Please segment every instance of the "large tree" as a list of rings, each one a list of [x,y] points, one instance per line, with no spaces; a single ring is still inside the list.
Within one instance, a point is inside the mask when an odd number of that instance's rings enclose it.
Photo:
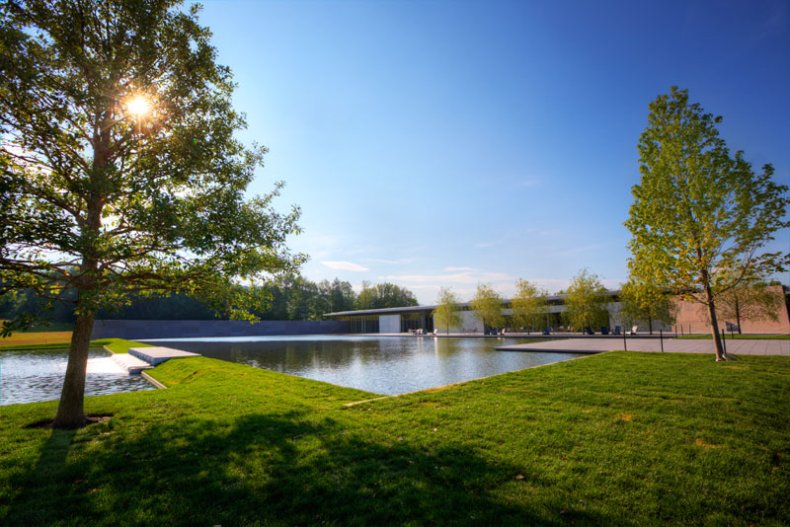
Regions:
[[[433,313],[434,324],[437,328],[441,327],[445,328],[446,333],[449,334],[450,327],[455,327],[461,324],[460,308],[458,299],[451,289],[447,288],[440,288],[438,298],[438,304]]]
[[[546,290],[541,289],[535,284],[529,281],[521,279],[517,281],[516,285],[517,291],[511,302],[513,316],[513,320],[517,326],[529,329],[537,327],[545,323],[545,318],[548,308],[548,294]]]
[[[387,282],[372,286],[368,283],[364,281],[362,289],[357,298],[357,309],[375,309],[397,307],[417,306],[418,302],[414,294],[406,288]]]
[[[475,294],[469,305],[470,308],[484,324],[484,328],[489,327],[496,329],[502,327],[505,322],[504,316],[502,313],[503,301],[501,296],[488,284],[479,284]]]
[[[297,231],[298,209],[280,215],[271,206],[275,194],[245,199],[245,192],[265,151],[262,147],[245,147],[234,135],[245,126],[244,118],[231,107],[233,84],[230,70],[216,63],[209,30],[198,25],[196,5],[184,11],[178,1],[8,0],[0,8],[0,188],[0,281],[9,291],[25,288],[45,297],[65,300],[67,291],[74,291],[75,323],[65,379],[54,426],[75,427],[86,423],[83,401],[89,341],[97,309],[122,302],[129,294],[158,295],[174,292],[202,296],[234,316],[245,316],[247,305],[259,303],[258,289],[239,285],[290,266],[295,262],[285,247],[286,235]]]
[[[661,288],[652,283],[639,281],[633,278],[622,286],[620,293],[621,307],[620,315],[623,320],[633,324],[647,320],[649,333],[653,335],[653,322],[658,321],[669,324],[675,321],[676,305],[670,295]]]
[[[717,361],[726,359],[719,332],[716,304],[719,297],[740,284],[745,278],[755,275],[769,275],[782,269],[787,254],[765,251],[766,245],[778,230],[789,227],[786,219],[787,187],[772,181],[773,167],[765,164],[761,173],[755,173],[741,151],[731,154],[716,127],[721,118],[705,112],[698,103],[689,103],[688,91],[672,87],[670,93],[661,95],[649,105],[648,125],[640,137],[639,145],[641,181],[632,188],[634,199],[626,225],[631,232],[629,269],[632,276],[665,287],[703,305],[709,314]]]
[[[564,315],[570,327],[578,331],[582,331],[586,328],[594,328],[599,325],[608,327],[609,321],[609,314],[606,307],[609,299],[608,292],[599,279],[597,275],[590,273],[585,269],[579,272],[572,280],[567,290],[565,302],[566,308]]]

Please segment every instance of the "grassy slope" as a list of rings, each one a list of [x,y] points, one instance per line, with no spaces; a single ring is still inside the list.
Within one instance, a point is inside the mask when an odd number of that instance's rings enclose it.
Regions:
[[[371,398],[371,394],[205,358],[172,360],[152,371],[170,389],[88,398],[89,412],[114,414],[110,421],[73,432],[21,428],[25,424],[52,416],[54,404],[40,403],[0,408],[0,524],[109,525],[231,525],[298,524],[361,525],[389,524],[528,525],[780,525],[790,523],[790,423],[790,359],[783,357],[745,357],[734,363],[717,364],[707,356],[614,353],[508,374],[438,390],[344,407],[343,403]]]
[[[67,350],[69,345],[68,340],[64,342],[49,342],[39,339],[31,343],[5,343],[0,346],[0,352],[7,350]],[[106,339],[99,339],[91,341],[91,347],[99,348],[104,347],[114,353],[128,353],[129,347],[149,347],[149,344],[122,339],[116,338],[108,338]]]

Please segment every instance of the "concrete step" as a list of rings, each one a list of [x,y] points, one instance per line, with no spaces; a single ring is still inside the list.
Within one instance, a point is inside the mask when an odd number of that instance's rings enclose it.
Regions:
[[[133,348],[129,348],[129,354],[139,359],[144,361],[153,366],[155,366],[167,360],[174,358],[182,358],[199,356],[199,354],[165,347],[135,347]]]
[[[111,359],[130,374],[138,374],[142,371],[148,369],[153,368],[153,366],[147,362],[129,354],[123,353],[125,354],[112,354]]]

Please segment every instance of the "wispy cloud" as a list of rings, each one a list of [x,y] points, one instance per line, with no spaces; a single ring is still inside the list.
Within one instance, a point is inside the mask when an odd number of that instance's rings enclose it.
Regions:
[[[342,270],[354,272],[366,272],[370,270],[363,266],[351,262],[343,261],[322,261],[321,264],[331,269],[336,270]]]
[[[506,296],[511,294],[515,278],[507,273],[485,271],[469,267],[445,267],[442,272],[421,274],[394,274],[378,277],[383,280],[397,283],[418,293],[421,301],[431,303],[438,293],[440,287],[450,287],[462,301],[472,299],[478,283],[488,283],[502,294]]]
[[[418,261],[418,258],[411,257],[409,258],[389,259],[377,258],[371,258],[365,259],[366,262],[383,264],[388,265],[406,265],[414,263]]]

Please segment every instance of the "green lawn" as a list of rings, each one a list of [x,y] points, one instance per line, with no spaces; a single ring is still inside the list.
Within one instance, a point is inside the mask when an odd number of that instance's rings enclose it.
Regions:
[[[16,342],[0,344],[0,352],[7,350],[48,350],[59,351],[68,350],[69,342],[50,342],[40,339],[36,339],[31,343],[23,343]],[[129,347],[149,347],[149,344],[115,338],[108,338],[104,339],[99,339],[91,341],[91,348],[100,348],[104,347],[114,353],[128,353]]]
[[[790,340],[790,334],[732,334],[727,333],[725,337],[727,339],[760,340]],[[710,334],[692,334],[690,335],[686,335],[678,336],[679,339],[710,339],[712,338]]]
[[[0,525],[609,525],[789,525],[790,516],[790,357],[748,357],[718,365],[708,355],[609,353],[471,382],[447,388],[345,407],[346,403],[373,398],[372,394],[206,358],[172,360],[149,371],[169,389],[88,398],[88,411],[113,417],[75,432],[23,427],[54,415],[54,402],[0,407]]]

